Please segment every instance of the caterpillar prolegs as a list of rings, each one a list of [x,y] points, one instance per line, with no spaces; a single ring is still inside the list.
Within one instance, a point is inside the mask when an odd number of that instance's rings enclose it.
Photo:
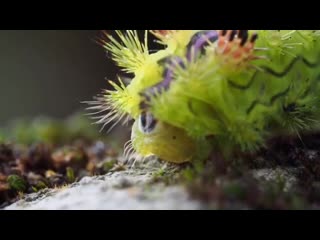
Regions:
[[[210,135],[215,147],[223,148],[223,151],[256,151],[263,145],[267,138],[276,133],[295,134],[318,128],[320,113],[319,102],[320,46],[320,32],[315,30],[156,30],[146,31],[144,40],[140,39],[136,31],[128,30],[124,32],[116,31],[117,39],[108,34],[102,44],[111,55],[114,61],[127,73],[133,73],[133,77],[127,85],[119,78],[119,85],[111,80],[114,90],[105,92],[94,101],[89,109],[97,110],[95,117],[104,126],[115,120],[117,123],[123,120],[134,119],[130,149],[143,156],[155,155],[164,160],[179,163],[192,160]],[[151,32],[165,48],[156,52],[150,51],[147,44]]]

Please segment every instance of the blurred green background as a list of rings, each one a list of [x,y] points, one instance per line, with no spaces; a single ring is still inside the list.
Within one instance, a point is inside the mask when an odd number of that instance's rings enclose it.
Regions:
[[[80,101],[91,100],[94,95],[100,93],[101,89],[108,87],[106,78],[114,78],[116,70],[113,64],[107,57],[103,48],[96,43],[95,39],[101,35],[101,31],[95,30],[0,30],[0,124],[3,125],[12,120],[24,117],[35,117],[41,115],[59,118],[63,118],[79,110],[82,111],[85,107]]]

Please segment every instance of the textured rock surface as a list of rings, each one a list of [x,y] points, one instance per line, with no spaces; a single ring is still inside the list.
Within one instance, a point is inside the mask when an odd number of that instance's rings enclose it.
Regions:
[[[279,181],[281,178],[284,182],[284,191],[289,191],[297,182],[297,180],[295,176],[295,172],[298,170],[295,168],[277,168],[275,169],[265,169],[255,170],[252,172],[254,177],[258,179],[270,181]]]
[[[164,166],[154,162],[151,166],[118,172],[109,173],[103,176],[91,177],[85,177],[80,181],[64,188],[56,189],[48,189],[32,194],[26,196],[21,200],[7,207],[6,210],[102,210],[172,210],[181,210],[214,209],[215,205],[206,206],[197,201],[190,199],[185,188],[181,186],[166,186],[161,183],[151,183],[152,177],[154,173]],[[280,176],[285,182],[286,190],[290,189],[296,180],[292,172],[294,169],[279,169],[262,169],[251,172],[258,179],[270,181],[276,181]],[[243,207],[235,205],[234,209],[243,209]]]
[[[134,174],[130,171],[125,171],[108,174],[104,176],[83,178],[81,181],[63,189],[44,190],[38,193],[28,195],[25,198],[6,208],[8,210],[16,209],[43,210],[47,209],[52,210],[56,209],[61,210],[67,210],[78,209],[82,210],[91,209],[97,210],[101,209],[124,210],[129,209],[133,210],[138,209],[153,209],[157,210],[164,209],[178,209],[176,210],[188,209],[192,210],[201,208],[201,204],[197,202],[190,200],[184,188],[180,186],[174,186],[166,187],[162,184],[147,184],[151,180],[152,174],[143,172],[135,171]]]

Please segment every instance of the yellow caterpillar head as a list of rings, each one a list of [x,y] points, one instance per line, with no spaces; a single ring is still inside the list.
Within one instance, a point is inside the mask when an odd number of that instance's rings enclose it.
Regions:
[[[196,150],[195,143],[193,139],[182,129],[156,119],[150,112],[144,112],[140,107],[142,99],[141,93],[147,88],[161,82],[164,66],[158,63],[163,59],[174,54],[183,54],[182,51],[188,43],[188,39],[194,34],[194,31],[168,31],[164,32],[152,31],[169,47],[165,50],[149,53],[146,37],[144,43],[139,40],[137,32],[128,30],[124,35],[121,31],[116,31],[120,41],[110,35],[106,34],[108,40],[102,40],[102,44],[105,49],[110,52],[114,61],[126,72],[135,75],[127,85],[119,78],[120,85],[113,81],[109,81],[115,90],[106,90],[99,96],[95,98],[95,101],[87,102],[92,106],[87,109],[91,110],[95,110],[93,118],[96,119],[98,124],[102,124],[102,129],[109,124],[115,121],[110,129],[121,121],[127,122],[130,118],[135,120],[132,129],[132,134],[130,143],[125,148],[125,156],[129,155],[132,151],[143,157],[154,155],[163,160],[175,163],[181,163],[190,161]],[[147,38],[147,31],[145,35]]]
[[[148,156],[153,155],[157,156],[161,159],[167,161],[175,163],[181,163],[185,162],[190,161],[196,150],[196,145],[192,138],[189,137],[184,130],[162,122],[155,119],[152,114],[148,113],[142,113],[133,125],[132,130],[131,139],[133,147],[137,153],[143,156]]]

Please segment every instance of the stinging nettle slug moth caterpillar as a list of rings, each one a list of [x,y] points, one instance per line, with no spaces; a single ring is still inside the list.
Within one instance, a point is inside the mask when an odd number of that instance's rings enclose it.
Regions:
[[[126,73],[134,76],[126,85],[119,77],[119,83],[109,81],[115,89],[105,91],[90,102],[89,110],[94,110],[93,115],[103,127],[111,123],[116,124],[134,119],[131,140],[125,145],[125,152],[128,158],[134,152],[143,157],[155,155],[163,160],[175,163],[182,163],[192,160],[206,146],[212,146],[225,153],[235,150],[253,152],[263,146],[266,139],[275,134],[299,134],[305,131],[314,130],[319,127],[320,111],[319,103],[320,51],[320,31],[314,30],[169,30],[155,30],[145,31],[144,39],[140,39],[136,31],[129,30],[125,31],[115,31],[116,37],[105,32],[106,39],[101,40],[102,45],[116,63]],[[155,52],[148,49],[148,34],[153,34],[165,48]]]

